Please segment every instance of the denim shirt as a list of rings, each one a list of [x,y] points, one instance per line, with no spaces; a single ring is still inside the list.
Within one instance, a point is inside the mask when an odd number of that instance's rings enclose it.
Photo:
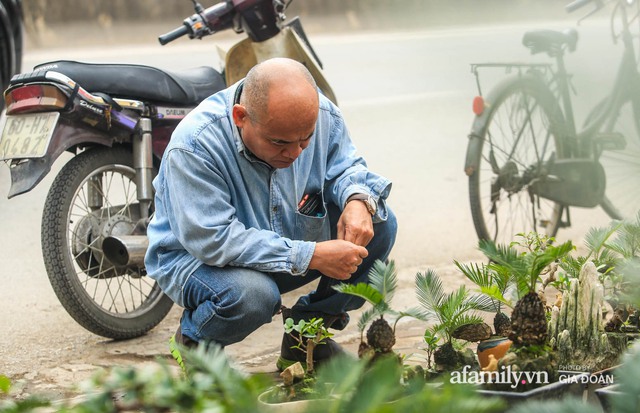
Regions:
[[[392,186],[389,180],[368,170],[364,159],[357,154],[339,109],[320,93],[320,107],[316,128],[308,146],[289,168],[275,169],[251,154],[244,146],[239,132],[232,119],[232,108],[238,83],[208,98],[186,116],[176,129],[163,156],[158,176],[153,181],[155,191],[155,211],[148,228],[149,245],[145,259],[147,274],[157,281],[162,290],[179,305],[183,304],[182,289],[189,275],[203,264],[220,267],[231,266],[244,267],[260,271],[305,275],[317,242],[330,239],[330,225],[326,210],[318,216],[307,216],[297,212],[297,205],[304,195],[321,192],[324,204],[333,203],[343,208],[348,197],[355,193],[371,194],[379,205],[373,222],[385,221],[387,217],[385,202]]]

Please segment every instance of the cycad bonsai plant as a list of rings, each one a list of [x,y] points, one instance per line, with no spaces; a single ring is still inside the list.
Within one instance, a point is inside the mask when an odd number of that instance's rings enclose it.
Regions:
[[[437,369],[451,371],[461,364],[467,364],[462,355],[455,350],[453,343],[455,338],[462,338],[456,334],[460,329],[472,326],[478,326],[481,334],[484,326],[483,319],[474,311],[489,311],[492,307],[490,301],[486,296],[471,294],[464,285],[450,293],[445,293],[442,281],[435,271],[427,270],[424,274],[419,272],[416,276],[416,284],[417,298],[423,308],[407,311],[413,316],[426,321],[436,319],[436,324],[430,327],[431,331],[444,339],[444,343],[435,350],[433,356]],[[478,337],[474,342],[483,338]]]
[[[523,252],[518,251],[513,245],[497,245],[492,241],[480,240],[479,248],[492,262],[489,266],[495,271],[503,273],[508,272],[517,289],[518,299],[514,307],[511,318],[511,332],[509,336],[516,347],[533,346],[540,346],[546,344],[547,338],[547,321],[544,302],[536,290],[537,284],[542,281],[541,277],[549,265],[568,255],[574,248],[570,240],[558,246],[553,245],[552,240],[535,233],[530,233],[526,235],[519,234],[525,241],[515,244],[525,248]]]
[[[533,233],[517,235],[524,240],[507,245],[496,245],[493,241],[483,240],[479,241],[479,249],[492,261],[488,266],[499,273],[506,272],[510,273],[510,282],[515,285],[518,299],[511,314],[511,332],[508,337],[513,343],[510,351],[500,362],[501,366],[517,365],[520,371],[547,371],[551,380],[555,380],[557,373],[557,363],[551,350],[548,345],[548,325],[545,305],[541,296],[536,290],[537,286],[542,280],[542,275],[549,271],[550,265],[568,255],[574,248],[570,240],[555,247],[552,239]],[[526,390],[537,384],[528,382],[526,386],[518,386],[518,390]]]
[[[455,264],[462,273],[479,288],[480,292],[488,297],[491,311],[495,313],[493,322],[495,335],[503,337],[508,337],[511,332],[511,321],[508,315],[503,312],[503,306],[513,309],[513,305],[506,295],[511,286],[510,281],[511,278],[510,273],[506,268],[494,267],[483,264],[478,265],[477,263],[465,264],[454,260]]]
[[[369,274],[369,283],[347,284],[342,283],[334,287],[339,292],[360,297],[370,303],[372,307],[363,312],[358,323],[358,327],[361,335],[361,340],[358,353],[361,358],[366,357],[375,358],[392,353],[392,348],[396,341],[395,328],[398,320],[406,314],[394,311],[391,307],[391,301],[397,287],[397,272],[393,260],[386,263],[379,260],[374,263]],[[387,315],[395,318],[392,326],[388,323]],[[366,343],[364,339],[364,330],[369,326],[366,332]]]

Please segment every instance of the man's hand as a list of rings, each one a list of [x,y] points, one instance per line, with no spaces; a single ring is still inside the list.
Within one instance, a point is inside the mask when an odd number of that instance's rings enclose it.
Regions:
[[[341,215],[337,224],[337,239],[345,240],[364,247],[371,241],[374,235],[372,217],[364,203],[358,200],[354,200],[347,203]]]
[[[344,280],[349,279],[368,254],[366,248],[344,240],[330,240],[316,243],[315,249],[309,265],[309,269],[317,270],[326,276],[340,280]]]

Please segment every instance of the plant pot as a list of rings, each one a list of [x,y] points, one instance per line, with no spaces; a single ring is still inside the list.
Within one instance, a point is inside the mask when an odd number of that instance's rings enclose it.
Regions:
[[[264,412],[293,413],[301,413],[309,410],[309,406],[326,408],[327,411],[336,401],[335,399],[323,399],[313,398],[301,400],[287,401],[279,401],[278,399],[281,389],[277,386],[269,389],[259,395],[258,399],[259,411]]]
[[[599,403],[602,404],[598,390],[611,386],[613,383],[613,374],[616,368],[620,366],[614,366],[595,372],[591,373],[589,382],[586,386],[586,401],[590,403],[597,404]]]
[[[541,386],[524,392],[482,389],[478,390],[479,394],[489,397],[500,397],[507,403],[509,407],[522,402],[532,400],[546,400],[563,398],[566,396],[574,396],[582,398],[589,380],[589,373],[568,371],[559,371],[560,381],[547,384]]]
[[[618,390],[618,385],[612,385],[596,389],[595,388],[595,393],[601,405],[604,412],[607,413],[613,412],[611,402],[611,398],[615,397],[622,394]]]
[[[512,341],[505,337],[495,337],[479,342],[477,349],[477,355],[481,370],[489,364],[489,355],[493,355],[497,361],[499,360],[504,356],[511,346]]]

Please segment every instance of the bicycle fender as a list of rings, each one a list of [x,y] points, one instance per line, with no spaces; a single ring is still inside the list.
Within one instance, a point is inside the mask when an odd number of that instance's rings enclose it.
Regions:
[[[83,129],[63,123],[57,125],[46,153],[44,157],[24,160],[10,167],[11,185],[7,199],[31,191],[49,172],[54,162],[62,153],[71,148],[81,144],[96,144],[110,147],[113,145],[114,137],[96,130]]]
[[[478,167],[474,154],[481,150],[482,146],[482,140],[486,130],[487,124],[487,111],[485,110],[480,116],[476,115],[473,122],[471,130],[468,136],[469,141],[468,142],[466,156],[465,158],[464,171],[467,176],[470,176],[474,174]]]

